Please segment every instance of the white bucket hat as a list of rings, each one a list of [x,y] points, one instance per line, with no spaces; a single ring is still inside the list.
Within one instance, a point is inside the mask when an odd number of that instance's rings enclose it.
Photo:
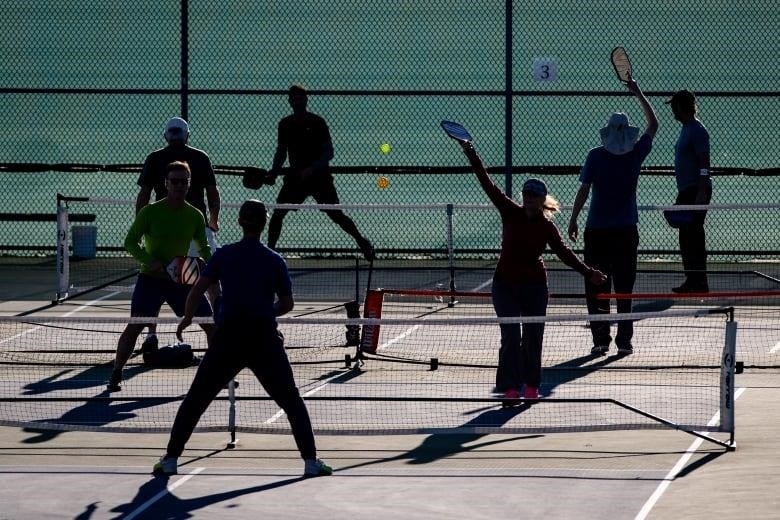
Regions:
[[[633,149],[638,137],[639,132],[639,128],[630,125],[628,116],[620,111],[612,114],[604,128],[600,129],[601,140],[604,147],[609,152],[617,155],[621,155],[629,152]]]

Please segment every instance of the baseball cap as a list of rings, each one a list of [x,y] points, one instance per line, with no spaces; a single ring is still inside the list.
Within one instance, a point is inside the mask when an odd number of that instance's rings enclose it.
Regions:
[[[164,139],[169,142],[175,140],[182,141],[186,141],[188,138],[190,133],[188,123],[183,119],[179,117],[173,117],[167,121],[164,131]]]
[[[532,194],[536,196],[546,196],[548,192],[546,184],[541,179],[535,178],[531,178],[526,180],[522,188],[522,192],[527,192]]]
[[[680,106],[694,106],[696,101],[694,93],[688,90],[684,89],[676,92],[669,100],[665,101],[665,104],[674,104]]]

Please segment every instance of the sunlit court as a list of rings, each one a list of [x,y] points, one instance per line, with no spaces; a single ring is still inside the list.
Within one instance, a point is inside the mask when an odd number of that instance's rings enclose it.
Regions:
[[[776,517],[778,373],[780,369],[780,188],[775,150],[780,9],[766,2],[685,2],[669,5],[604,2],[490,0],[437,2],[323,1],[276,2],[176,0],[129,3],[35,0],[5,2],[2,58],[0,247],[0,518],[460,518],[705,518],[716,516]],[[288,413],[248,367],[225,379],[178,456],[170,441],[175,420],[199,370],[213,370],[222,345],[210,345],[202,328],[216,323],[218,332],[276,325],[317,445],[313,459],[301,434],[300,410]],[[212,275],[223,284],[213,315],[196,317],[178,340],[176,333],[188,292]],[[232,352],[268,352],[269,335],[256,335],[230,336]],[[260,239],[263,262],[248,267],[232,245]],[[127,332],[139,329],[126,361],[120,359]],[[158,294],[166,294],[159,313],[141,313]],[[243,208],[247,198],[266,204],[250,218]],[[295,307],[275,313],[286,302],[288,278]]]

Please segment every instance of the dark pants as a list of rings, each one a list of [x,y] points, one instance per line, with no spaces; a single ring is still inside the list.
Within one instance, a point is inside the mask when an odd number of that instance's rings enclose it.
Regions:
[[[638,244],[639,238],[636,225],[627,227],[607,229],[596,229],[586,228],[584,235],[584,260],[587,265],[604,273],[608,277],[604,285],[595,285],[585,278],[585,287],[587,308],[590,314],[610,314],[610,300],[594,298],[596,294],[611,292],[613,285],[615,293],[632,293],[636,277]],[[607,346],[611,343],[610,321],[592,321],[590,325],[594,345]],[[618,324],[615,341],[618,347],[631,345],[633,333],[633,322],[629,320],[620,320]],[[617,300],[617,313],[630,313],[632,308],[632,300]]]
[[[219,325],[214,332],[211,344],[200,364],[191,386],[177,413],[167,448],[167,455],[174,457],[180,456],[199,419],[216,396],[243,368],[250,368],[267,393],[287,415],[297,447],[303,459],[316,459],[316,448],[308,411],[297,389],[290,364],[284,349],[283,340],[275,327],[242,323]]]
[[[680,251],[686,278],[685,284],[700,287],[708,287],[708,282],[706,272],[707,255],[704,225],[706,211],[695,211],[691,223],[679,227],[679,237]],[[678,192],[675,204],[682,205],[695,204],[698,186],[694,186]],[[708,204],[711,199],[711,188],[704,202]]]
[[[544,323],[522,323],[522,333],[520,324],[500,324],[501,341],[498,368],[496,376],[496,390],[503,391],[510,389],[520,389],[523,384],[539,388],[541,380],[542,348],[544,329]],[[546,282],[529,282],[507,283],[494,277],[492,287],[492,300],[497,317],[538,316],[545,316],[548,300],[548,291]]]

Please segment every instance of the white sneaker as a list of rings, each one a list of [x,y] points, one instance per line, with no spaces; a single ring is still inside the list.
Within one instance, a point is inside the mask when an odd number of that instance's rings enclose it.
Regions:
[[[310,477],[321,476],[327,476],[332,475],[333,469],[321,460],[319,459],[307,459],[303,462],[305,462],[304,476]]]
[[[161,457],[157,463],[153,467],[153,475],[177,475],[177,458],[166,456]]]

